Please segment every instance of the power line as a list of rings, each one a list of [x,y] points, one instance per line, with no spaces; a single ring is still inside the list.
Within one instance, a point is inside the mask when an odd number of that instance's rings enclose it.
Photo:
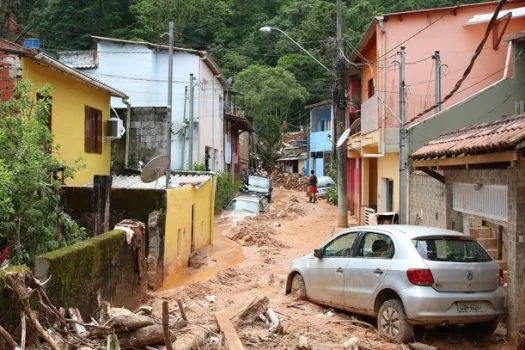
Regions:
[[[500,0],[496,7],[495,11],[487,26],[484,36],[474,54],[471,59],[470,63],[467,67],[463,75],[460,80],[458,80],[454,87],[445,98],[440,101],[417,115],[415,118],[417,118],[436,108],[441,105],[453,96],[460,88],[462,84],[466,79],[470,73],[488,38],[490,33],[494,26],[497,20],[500,11],[506,2],[506,0]]]

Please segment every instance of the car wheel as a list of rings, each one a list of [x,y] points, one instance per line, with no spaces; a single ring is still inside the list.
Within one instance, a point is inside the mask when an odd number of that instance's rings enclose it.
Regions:
[[[296,273],[293,277],[291,287],[291,293],[293,297],[300,300],[305,299],[306,299],[306,288],[303,277],[298,273]]]
[[[489,321],[480,323],[466,324],[464,330],[464,335],[472,339],[488,339],[494,333],[497,328],[499,323],[499,319]]]
[[[380,307],[377,320],[377,324],[380,334],[392,341],[398,343],[405,343],[411,340],[413,335],[413,326],[408,322],[404,307],[400,300],[393,299],[385,302]]]

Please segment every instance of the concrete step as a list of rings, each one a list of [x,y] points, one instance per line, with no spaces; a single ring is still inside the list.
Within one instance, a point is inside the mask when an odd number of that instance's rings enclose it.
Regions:
[[[478,238],[493,238],[491,229],[489,227],[485,227],[481,226],[482,227],[470,227],[469,229],[469,233],[471,237]]]
[[[498,247],[498,242],[496,238],[477,238],[478,243],[479,243],[486,249],[497,249]]]
[[[497,260],[495,261],[499,264],[500,268],[504,270],[504,271],[508,271],[508,261],[506,260]]]

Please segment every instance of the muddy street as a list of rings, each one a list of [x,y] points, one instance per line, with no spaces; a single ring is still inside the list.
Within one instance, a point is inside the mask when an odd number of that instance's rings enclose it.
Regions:
[[[256,317],[236,328],[245,349],[352,349],[350,342],[358,341],[361,349],[405,349],[409,347],[385,342],[377,333],[374,320],[366,319],[305,301],[298,301],[289,295],[285,295],[285,287],[288,268],[293,259],[311,252],[339,230],[335,225],[337,208],[322,200],[316,204],[309,204],[304,193],[276,188],[270,211],[261,216],[242,223],[235,227],[229,222],[216,218],[214,245],[192,257],[191,265],[181,277],[166,281],[161,291],[150,294],[149,301],[155,313],[160,315],[162,300],[169,300],[170,310],[178,311],[177,300],[182,300],[191,324],[210,330],[212,335],[204,341],[206,349],[224,349],[225,340],[209,327],[215,322],[214,314],[221,310],[236,310],[257,297],[264,296],[268,298],[270,307],[276,312],[283,326],[282,334],[271,333],[265,323]],[[463,338],[457,328],[452,327],[426,332],[419,332],[422,342],[436,346],[441,349],[513,349],[503,344],[504,329],[498,330],[489,344],[479,344]]]

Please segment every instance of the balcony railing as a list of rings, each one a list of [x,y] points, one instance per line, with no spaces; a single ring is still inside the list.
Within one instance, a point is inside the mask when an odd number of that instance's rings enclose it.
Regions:
[[[378,106],[378,99],[377,95],[374,95],[363,103],[362,102],[361,109],[361,133],[367,133],[378,129],[379,124],[378,123],[379,119]]]

